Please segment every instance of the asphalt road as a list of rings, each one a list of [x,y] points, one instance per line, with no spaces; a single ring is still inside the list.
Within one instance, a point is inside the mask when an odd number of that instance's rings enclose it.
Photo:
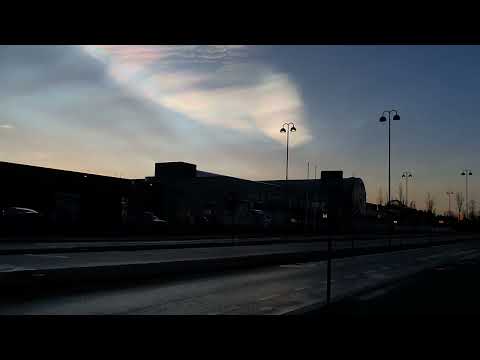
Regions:
[[[175,240],[156,239],[147,241],[133,238],[129,239],[116,240],[97,238],[81,238],[75,239],[67,238],[55,241],[41,241],[25,240],[0,239],[0,255],[29,253],[29,252],[37,254],[44,253],[72,252],[93,251],[124,250],[129,251],[139,249],[149,249],[184,248],[218,246],[245,245],[255,245],[281,243],[296,243],[318,241],[326,241],[329,237],[336,242],[345,241],[351,242],[352,237],[356,245],[361,247],[369,246],[369,240],[375,239],[379,242],[384,244],[388,241],[386,235],[365,234],[357,235],[306,236],[296,235],[288,238],[278,236],[274,237],[240,238],[206,238]],[[429,238],[435,237],[437,239],[448,239],[452,237],[452,234],[446,233],[433,233],[431,234],[395,234],[391,236],[392,244],[412,243],[424,241]]]
[[[130,314],[141,315],[172,314],[283,314],[299,312],[308,307],[321,304],[325,301],[326,281],[326,261],[296,264],[288,264],[247,271],[224,274],[216,274],[195,279],[153,283],[117,289],[103,290],[72,295],[55,296],[29,300],[14,304],[0,306],[0,314]],[[461,243],[398,251],[380,254],[359,256],[333,260],[332,265],[332,294],[334,301],[360,289],[393,282],[403,277],[443,263],[480,258],[480,242]],[[85,259],[81,254],[74,254],[80,258],[69,258],[12,257],[7,260],[18,265],[31,266],[31,263],[56,266],[67,263],[74,263],[120,261],[113,253],[103,258],[99,253]],[[213,250],[215,255],[223,256],[224,247],[220,249],[199,249],[196,256],[204,256]],[[150,259],[160,255],[138,252],[137,257]],[[323,244],[302,244],[304,250]],[[249,247],[243,247],[236,250],[245,252],[252,251]],[[281,246],[274,251],[284,251]],[[170,257],[176,252],[168,251]],[[265,251],[273,251],[270,246]],[[8,259],[1,257],[2,263]]]
[[[326,242],[305,242],[301,243],[270,244],[266,245],[259,244],[253,245],[212,247],[174,248],[127,251],[101,251],[48,253],[30,253],[6,255],[0,255],[0,274],[5,273],[28,271],[68,269],[75,268],[114,266],[136,264],[153,264],[171,262],[205,260],[276,254],[303,253],[309,253],[317,251],[324,251],[328,248]],[[356,248],[387,246],[389,242],[388,237],[372,240],[359,240],[354,243]],[[402,239],[395,239],[393,244],[425,244],[432,240],[431,236],[425,237]],[[342,241],[338,240],[333,242],[333,250],[349,249],[353,246],[350,241]],[[435,239],[443,241],[452,240],[452,237],[443,236]]]

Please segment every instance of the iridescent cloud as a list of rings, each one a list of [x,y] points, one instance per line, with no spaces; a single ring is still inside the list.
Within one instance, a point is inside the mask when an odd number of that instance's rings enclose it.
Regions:
[[[285,138],[279,133],[280,123],[294,121],[300,130],[296,135],[292,147],[307,142],[312,138],[303,114],[303,101],[297,88],[287,74],[278,71],[249,58],[249,54],[254,48],[240,45],[188,46],[102,46],[89,45],[82,48],[88,53],[106,64],[110,76],[116,81],[164,108],[180,113],[193,120],[212,126],[217,126],[250,133],[259,132],[276,141],[283,142]]]

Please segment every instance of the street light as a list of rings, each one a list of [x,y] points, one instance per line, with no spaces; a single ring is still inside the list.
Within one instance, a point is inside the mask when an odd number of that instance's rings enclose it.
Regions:
[[[448,216],[452,216],[451,211],[451,195],[455,194],[454,193],[450,191],[447,191],[446,193],[449,198],[449,207]]]
[[[408,208],[408,179],[413,177],[412,173],[408,171],[404,171],[406,172],[403,172],[402,177],[403,178],[405,179],[406,187],[406,198],[405,203],[406,201],[406,205]]]
[[[289,210],[290,206],[289,199],[289,195],[287,187],[288,185],[288,176],[289,154],[289,140],[290,132],[296,132],[296,129],[293,122],[288,122],[290,123],[285,123],[283,124],[281,129],[280,130],[281,133],[286,133],[287,137],[286,142],[286,166],[285,187],[287,207],[288,222],[289,224],[290,219],[290,215]]]
[[[472,175],[472,173],[471,169],[464,169],[461,174],[463,176],[465,176],[466,180],[466,210],[465,217],[467,220],[468,216],[468,181],[468,177]]]
[[[280,130],[281,133],[285,133],[287,134],[286,147],[286,181],[288,181],[288,169],[289,149],[289,136],[290,132],[296,132],[296,129],[293,123],[291,122],[289,123],[285,123]],[[285,130],[285,125],[288,128],[286,129]]]
[[[379,120],[381,122],[387,122],[387,118],[384,113],[388,113],[388,158],[389,166],[388,193],[388,204],[390,204],[391,198],[391,168],[390,164],[391,152],[390,140],[391,136],[391,121],[392,119],[391,114],[394,113],[393,120],[400,120],[400,116],[398,114],[397,110],[391,110],[387,111],[384,111],[381,116]]]

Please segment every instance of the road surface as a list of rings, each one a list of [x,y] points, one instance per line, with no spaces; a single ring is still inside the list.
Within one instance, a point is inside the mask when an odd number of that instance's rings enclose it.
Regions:
[[[24,271],[52,270],[93,267],[100,267],[139,264],[157,264],[169,262],[208,260],[277,254],[308,253],[323,251],[327,250],[327,242],[303,242],[294,243],[259,245],[252,245],[212,247],[174,248],[127,251],[102,251],[47,253],[29,253],[6,255],[0,255],[0,274]],[[388,237],[372,240],[361,240],[355,242],[355,248],[361,248],[387,246],[389,242]],[[402,243],[406,245],[419,244],[425,244],[431,241],[434,237],[424,237],[395,240],[396,245]],[[353,245],[348,241],[333,241],[333,250],[350,249]],[[453,237],[443,237],[434,238],[441,241],[452,240]]]
[[[36,254],[43,253],[74,252],[117,250],[123,250],[128,251],[142,249],[149,250],[154,249],[208,247],[212,246],[251,245],[296,243],[325,241],[330,237],[336,243],[344,242],[350,245],[353,237],[354,245],[362,247],[369,246],[369,241],[375,238],[374,243],[380,243],[387,244],[390,239],[393,244],[424,242],[432,238],[440,240],[447,240],[453,237],[463,237],[467,235],[443,233],[433,233],[429,234],[394,234],[390,238],[386,235],[364,234],[359,235],[303,236],[295,235],[288,238],[280,237],[238,238],[204,238],[184,240],[165,240],[160,239],[147,241],[132,238],[128,240],[109,240],[93,237],[89,239],[81,238],[75,240],[67,238],[56,241],[33,241],[5,239],[0,239],[0,255],[15,253],[19,254],[31,252]]]
[[[0,314],[124,314],[147,315],[174,314],[284,314],[300,312],[307,307],[321,304],[325,301],[326,283],[326,261],[317,261],[297,264],[287,264],[234,273],[214,274],[199,278],[168,282],[161,281],[125,288],[104,290],[67,295],[54,296],[1,305]],[[407,275],[448,262],[480,258],[480,242],[466,242],[418,249],[405,250],[388,253],[359,256],[334,260],[332,264],[332,299],[338,299],[357,290],[397,280]],[[32,262],[48,264],[81,261],[77,259],[44,259],[32,257]],[[18,263],[28,266],[27,256],[18,258]],[[93,262],[101,255],[95,254],[88,261]],[[306,248],[317,246],[314,244],[302,244]],[[243,247],[240,251],[249,252],[248,247]],[[144,253],[147,258],[155,255]],[[105,257],[100,261],[108,261]],[[199,255],[204,256],[201,250]]]

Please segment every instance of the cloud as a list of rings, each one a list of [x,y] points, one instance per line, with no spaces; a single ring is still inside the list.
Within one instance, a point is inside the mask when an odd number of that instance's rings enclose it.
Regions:
[[[89,46],[82,47],[86,52],[106,64],[109,74],[115,81],[160,106],[183,115],[202,124],[240,131],[253,135],[259,133],[278,142],[284,142],[284,137],[278,132],[283,123],[293,121],[299,129],[291,146],[307,143],[312,138],[303,114],[303,101],[296,86],[286,73],[279,72],[262,64],[246,60],[253,48],[241,45],[185,46]]]
[[[12,125],[8,124],[0,124],[0,129],[13,129],[14,127]]]

